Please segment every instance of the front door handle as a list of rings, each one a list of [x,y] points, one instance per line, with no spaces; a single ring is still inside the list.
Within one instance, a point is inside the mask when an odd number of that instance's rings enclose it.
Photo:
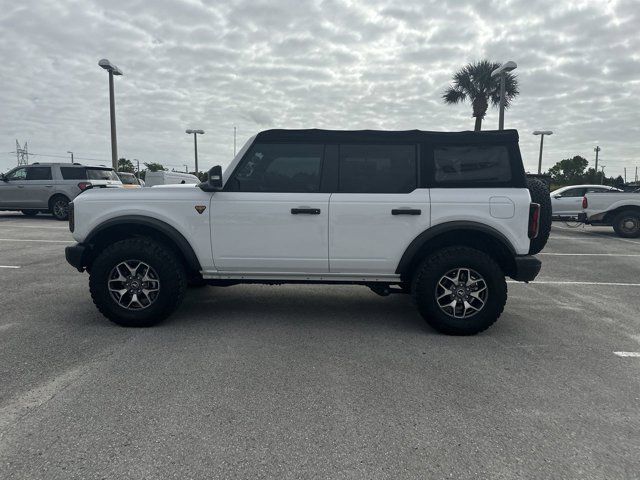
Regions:
[[[321,209],[313,208],[304,208],[300,207],[302,208],[292,208],[291,210],[291,214],[304,214],[319,215],[321,211],[319,210]]]
[[[391,213],[393,214],[391,215],[421,215],[421,210],[419,209],[406,208],[404,209],[392,209]]]

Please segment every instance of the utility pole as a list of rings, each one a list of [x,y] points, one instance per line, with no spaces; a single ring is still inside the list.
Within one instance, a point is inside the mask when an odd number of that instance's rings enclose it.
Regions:
[[[601,184],[604,184],[604,175],[605,177],[604,171],[605,167],[603,164],[601,167]]]
[[[624,166],[624,182],[626,185],[627,181],[626,166],[625,168]]]
[[[137,165],[136,170],[136,176],[139,180],[140,178],[140,164],[138,159],[133,159],[133,161],[135,161]]]
[[[598,155],[600,150],[601,152],[601,148],[598,146],[597,145],[594,149],[596,155],[595,158],[595,168],[596,176],[598,173]]]
[[[236,141],[237,127],[235,126],[233,127],[234,133],[234,141],[233,146],[234,144],[233,153],[235,159],[236,153]]]
[[[185,167],[185,173],[188,173],[188,165],[184,164],[183,166]]]
[[[635,182],[639,181],[638,180],[638,168],[636,165],[635,170]]]

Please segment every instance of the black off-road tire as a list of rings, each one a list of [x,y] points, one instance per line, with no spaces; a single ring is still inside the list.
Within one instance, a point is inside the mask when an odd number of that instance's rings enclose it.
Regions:
[[[28,217],[34,217],[39,214],[39,210],[21,210],[22,214]]]
[[[639,211],[627,210],[616,215],[612,221],[612,225],[617,235],[624,238],[636,238],[640,237],[640,215]],[[633,223],[632,227],[627,226]]]
[[[122,326],[129,327],[149,327],[159,323],[173,313],[183,300],[186,289],[186,276],[184,266],[171,250],[158,243],[146,238],[132,238],[119,241],[103,250],[94,261],[91,269],[89,285],[93,301],[101,313],[110,320]],[[138,260],[147,264],[157,272],[160,284],[158,296],[153,303],[143,309],[131,310],[124,308],[113,299],[108,289],[108,279],[113,268],[120,263],[129,260]]]
[[[50,199],[49,204],[50,212],[57,220],[64,221],[68,220],[69,216],[69,205],[70,201],[66,196],[62,195],[55,195]]]
[[[529,178],[527,181],[527,187],[530,193],[532,202],[540,204],[540,221],[538,234],[536,238],[530,240],[530,245],[529,254],[536,254],[542,251],[548,240],[551,231],[552,219],[552,208],[549,190],[545,183],[537,179]]]
[[[414,274],[412,293],[420,313],[429,325],[441,333],[452,335],[473,335],[485,330],[497,321],[503,311],[507,298],[507,287],[504,274],[500,267],[489,255],[473,248],[458,246],[445,248],[437,251],[425,258]],[[456,268],[469,268],[480,274],[486,283],[487,289],[487,295],[484,306],[477,312],[468,318],[455,318],[441,309],[437,302],[437,285],[441,278],[447,273]]]

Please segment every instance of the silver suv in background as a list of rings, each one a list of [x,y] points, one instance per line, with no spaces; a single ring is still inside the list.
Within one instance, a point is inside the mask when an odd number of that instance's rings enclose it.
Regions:
[[[97,167],[65,163],[35,163],[30,165],[20,166],[11,170],[5,174],[0,174],[0,211],[7,210],[19,211],[28,216],[34,216],[41,212],[51,213],[56,218],[60,220],[68,220],[68,205],[78,194],[89,188],[121,187],[122,183],[114,171],[110,168],[101,166]]]

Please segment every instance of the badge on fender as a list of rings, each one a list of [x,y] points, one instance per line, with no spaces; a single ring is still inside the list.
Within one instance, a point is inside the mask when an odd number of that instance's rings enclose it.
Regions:
[[[195,209],[199,214],[201,214],[206,210],[206,206],[202,205],[197,205],[196,204]]]

